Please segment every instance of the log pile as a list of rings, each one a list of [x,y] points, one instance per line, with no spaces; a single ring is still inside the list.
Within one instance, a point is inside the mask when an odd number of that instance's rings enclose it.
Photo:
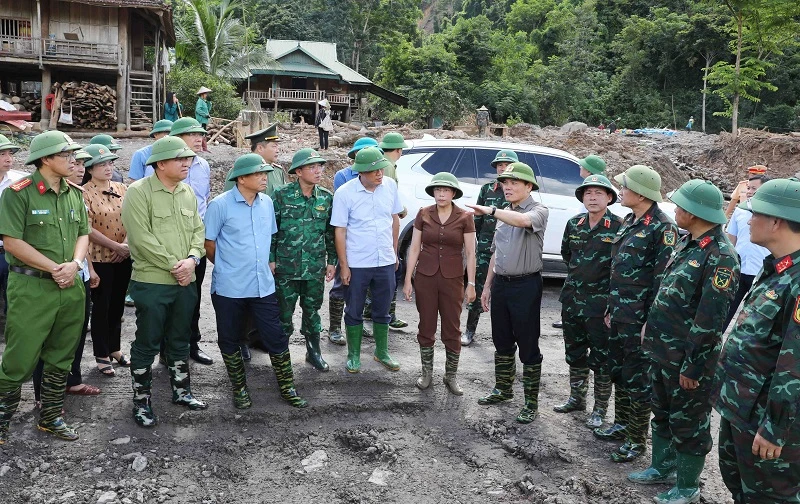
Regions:
[[[0,93],[0,100],[2,100],[13,105],[16,110],[22,112],[31,112],[31,122],[38,122],[41,117],[41,97],[37,97],[33,94],[28,93],[19,95]]]
[[[211,118],[207,126],[208,139],[215,144],[222,143],[228,145],[232,145],[237,146],[237,137],[236,132],[238,128],[235,121],[217,118]]]
[[[117,124],[116,105],[116,92],[114,88],[106,85],[101,85],[86,81],[69,81],[62,83],[55,83],[53,87],[56,95],[51,118],[51,127],[53,127],[53,118],[57,123],[62,105],[65,112],[69,112],[71,104],[73,120],[71,127],[86,129],[115,129]]]

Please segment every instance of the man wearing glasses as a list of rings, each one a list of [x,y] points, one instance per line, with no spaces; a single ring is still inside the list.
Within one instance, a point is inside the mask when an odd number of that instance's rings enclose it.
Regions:
[[[68,375],[80,339],[84,316],[85,291],[83,282],[77,280],[88,250],[88,218],[81,191],[69,185],[66,179],[75,169],[75,151],[81,148],[62,132],[50,131],[34,137],[26,164],[37,166],[34,173],[10,185],[0,201],[0,229],[9,265],[8,298],[9,302],[5,334],[7,345],[0,366],[0,446],[6,442],[10,420],[20,401],[21,384],[29,380],[40,358],[44,363],[41,391],[42,405],[38,428],[61,439],[72,441],[78,439],[78,434],[61,416]]]

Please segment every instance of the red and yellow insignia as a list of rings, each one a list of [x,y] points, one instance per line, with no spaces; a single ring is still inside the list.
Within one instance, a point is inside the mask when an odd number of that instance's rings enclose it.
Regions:
[[[652,221],[652,215],[646,215],[644,219],[644,225],[650,225],[650,224]]]
[[[600,240],[606,243],[613,243],[613,239],[610,237],[604,237]]]
[[[777,273],[781,274],[782,273],[787,269],[793,265],[793,262],[791,257],[790,256],[786,256],[779,262],[777,264],[775,268]]]
[[[713,283],[716,288],[720,290],[726,290],[730,286],[733,276],[731,269],[723,267],[718,267],[715,272]]]
[[[665,231],[663,235],[663,241],[664,245],[669,246],[674,246],[676,243],[677,238],[676,233],[675,231]]]
[[[710,236],[707,236],[703,238],[699,243],[700,248],[703,249],[711,243],[712,239]]]
[[[39,181],[36,187],[40,194],[44,194],[45,193],[47,189],[43,181]]]
[[[577,225],[580,226],[584,223],[586,219],[585,217],[580,217],[582,218],[578,221]]]
[[[28,186],[32,183],[32,179],[30,178],[24,178],[10,185],[9,187],[16,192],[20,191],[24,188]]]
[[[688,261],[688,264],[693,267],[698,268],[700,267],[700,263],[697,261],[693,259],[693,260]]]
[[[606,228],[610,228],[611,224],[611,223],[610,219],[606,218],[605,220],[604,218],[604,227]]]
[[[766,292],[765,293],[765,297],[766,297],[771,300],[777,300],[779,296],[775,290],[770,290]]]
[[[793,316],[793,320],[797,323],[800,324],[800,296],[798,296],[794,310]]]

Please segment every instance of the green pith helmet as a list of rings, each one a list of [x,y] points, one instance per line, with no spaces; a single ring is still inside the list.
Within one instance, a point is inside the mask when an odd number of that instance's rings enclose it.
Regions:
[[[59,153],[79,150],[82,147],[76,143],[66,134],[60,131],[52,130],[38,135],[31,141],[29,155],[25,163],[27,165],[33,164],[36,160]]]
[[[188,117],[184,117],[174,121],[174,122],[170,130],[170,136],[176,136],[191,133],[199,133],[206,134],[206,132],[195,118]]]
[[[607,165],[605,161],[600,157],[596,155],[590,155],[578,161],[579,165],[585,169],[592,174],[597,175],[601,175],[605,173]]]
[[[514,151],[510,150],[499,150],[494,159],[491,163],[492,168],[496,168],[497,164],[502,162],[511,163],[519,162],[518,156]]]
[[[162,161],[179,158],[193,157],[196,155],[186,144],[182,139],[172,136],[166,136],[154,142],[150,157],[147,159],[146,164],[155,166],[158,161]]]
[[[728,221],[723,209],[724,199],[721,191],[709,181],[699,180],[689,180],[675,191],[671,192],[668,196],[670,200],[683,210],[699,218],[711,223],[720,224],[724,224]]]
[[[747,202],[740,203],[738,207],[752,212],[800,223],[800,180],[793,178],[787,179],[774,179],[767,182],[758,188],[754,196],[750,198],[750,208],[747,207]]]
[[[82,149],[91,156],[91,159],[86,161],[83,165],[88,168],[106,161],[112,161],[118,159],[118,156],[110,151],[105,145],[97,144],[91,144]]]
[[[391,166],[391,162],[386,158],[380,148],[376,147],[366,147],[358,151],[355,158],[355,162],[351,168],[354,171],[361,173],[369,172],[384,169]]]
[[[20,150],[20,148],[14,144],[4,135],[0,134],[0,151],[4,151],[8,150],[12,151],[12,154]]]
[[[584,194],[586,188],[591,187],[600,187],[606,189],[608,193],[612,195],[612,199],[609,205],[614,204],[618,198],[616,192],[608,178],[602,175],[590,175],[584,179],[583,183],[576,189],[575,194],[577,199],[582,202]]]
[[[96,144],[106,146],[110,151],[114,151],[121,150],[122,146],[116,143],[116,140],[112,136],[105,134],[98,134],[91,138],[89,144]]]
[[[452,174],[447,172],[440,172],[434,176],[425,188],[425,192],[432,197],[434,196],[434,189],[437,187],[446,187],[454,190],[455,194],[453,199],[458,199],[463,196],[463,192],[456,177]]]
[[[363,137],[358,139],[350,150],[347,155],[351,159],[355,159],[357,152],[364,148],[369,147],[378,147],[378,143],[375,139],[368,137]]]
[[[165,119],[163,119],[156,122],[153,127],[149,134],[151,138],[158,133],[169,133],[173,125],[172,121]]]
[[[254,173],[267,172],[273,171],[273,167],[269,164],[265,163],[262,157],[259,154],[251,153],[240,156],[235,160],[233,168],[230,173],[227,180],[230,181],[235,181],[240,176],[250,175]]]
[[[84,165],[85,165],[85,161],[92,159],[92,155],[82,148],[82,149],[75,151],[75,156],[77,161],[84,161]]]
[[[539,187],[533,172],[530,166],[521,162],[516,162],[509,165],[502,174],[498,175],[497,180],[500,181],[508,179],[525,181],[533,184],[533,190],[538,190]]]
[[[394,132],[390,132],[385,135],[378,146],[383,150],[392,150],[410,148],[405,142],[404,138],[401,133]]]
[[[625,172],[614,177],[615,181],[623,187],[648,199],[655,202],[662,202],[662,197],[660,192],[661,186],[661,177],[653,168],[643,165],[634,165]]]
[[[297,169],[310,164],[325,163],[328,161],[323,158],[312,148],[305,148],[297,151],[292,158],[292,163],[290,168],[288,171],[289,174],[294,174]]]

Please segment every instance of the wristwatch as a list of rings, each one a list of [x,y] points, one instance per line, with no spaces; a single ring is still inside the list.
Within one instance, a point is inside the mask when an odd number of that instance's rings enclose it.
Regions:
[[[78,265],[79,269],[79,270],[83,269],[83,262],[76,258],[72,260]]]
[[[496,212],[497,208],[496,206],[492,205],[491,207],[492,211],[491,212],[491,216],[494,216]]]
[[[193,259],[195,263],[196,266],[199,266],[201,259],[193,255],[191,255],[187,258]]]

